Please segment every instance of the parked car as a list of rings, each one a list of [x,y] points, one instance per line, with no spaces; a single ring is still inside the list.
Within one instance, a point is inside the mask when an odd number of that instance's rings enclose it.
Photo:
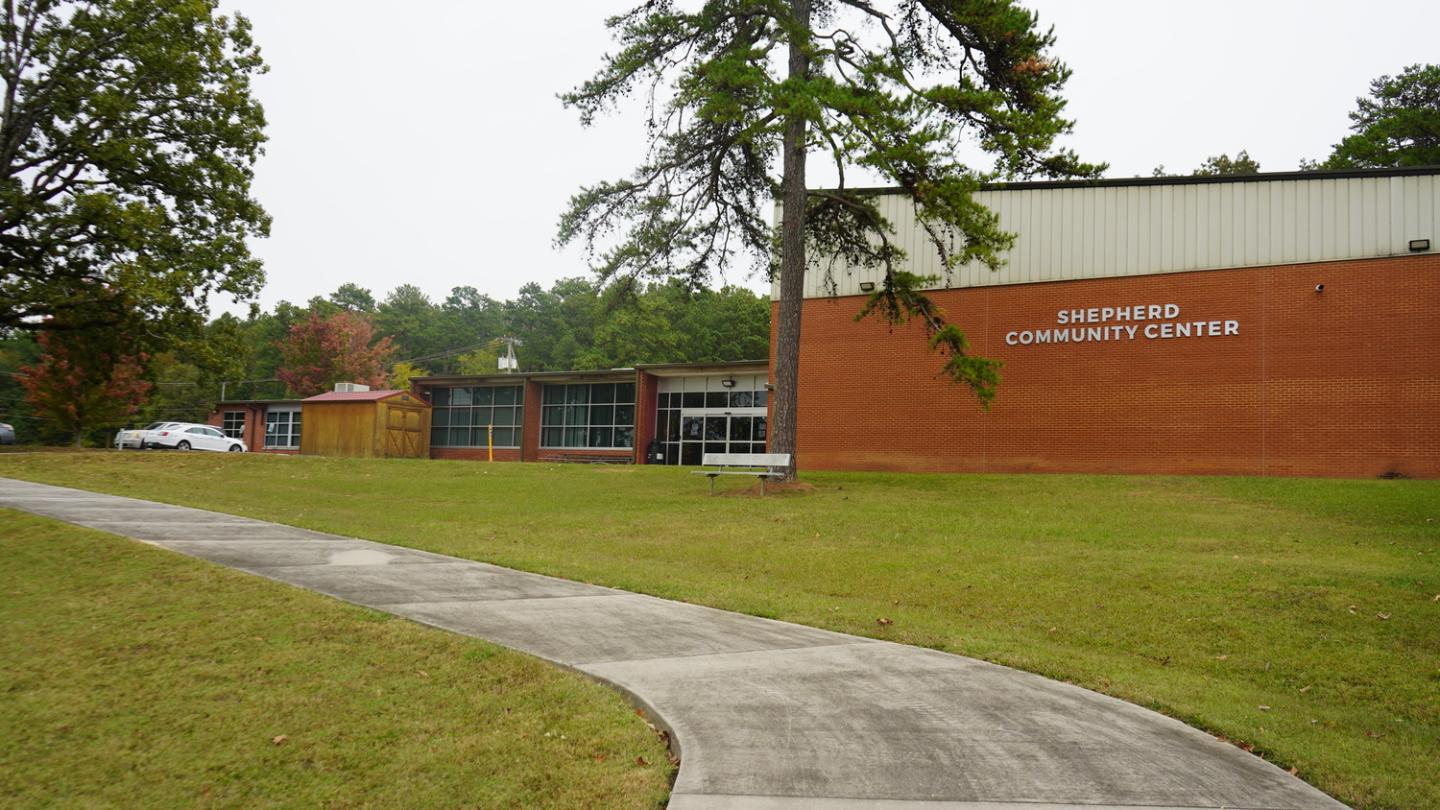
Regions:
[[[227,452],[245,452],[248,448],[242,440],[227,437],[219,429],[212,426],[189,423],[171,423],[150,434],[147,440],[151,447],[185,451],[196,450]]]
[[[185,423],[163,421],[152,423],[141,429],[119,431],[116,436],[115,443],[116,449],[142,449],[154,446],[154,440],[161,430],[177,428]]]
[[[16,436],[15,431],[12,425],[7,423],[0,423],[0,444],[15,444],[16,440]]]

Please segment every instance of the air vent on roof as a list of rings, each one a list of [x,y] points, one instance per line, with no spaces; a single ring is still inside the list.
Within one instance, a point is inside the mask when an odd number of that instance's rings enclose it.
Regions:
[[[367,392],[371,389],[368,385],[345,382],[340,382],[335,384],[335,392],[347,393],[360,392]]]

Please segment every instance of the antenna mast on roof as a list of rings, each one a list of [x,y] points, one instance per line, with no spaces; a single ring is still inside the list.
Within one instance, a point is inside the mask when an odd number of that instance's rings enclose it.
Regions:
[[[512,373],[518,371],[518,361],[515,354],[515,347],[518,345],[523,345],[523,341],[517,338],[507,336],[496,339],[507,345],[506,355],[498,358],[498,368],[505,373]]]

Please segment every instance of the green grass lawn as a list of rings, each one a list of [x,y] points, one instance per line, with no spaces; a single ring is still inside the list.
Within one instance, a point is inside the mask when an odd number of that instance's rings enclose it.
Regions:
[[[671,767],[661,743],[616,692],[531,657],[109,535],[6,510],[0,514],[0,807],[119,807],[260,806],[313,807],[661,807],[668,793]]]
[[[1440,807],[1440,787],[1433,775],[1440,739],[1440,482],[1170,477],[811,474],[814,492],[770,497],[706,497],[706,480],[677,469],[98,452],[4,457],[0,474],[179,503],[389,542],[769,617],[976,656],[1080,684],[1159,710],[1248,746],[1348,803],[1367,808]]]

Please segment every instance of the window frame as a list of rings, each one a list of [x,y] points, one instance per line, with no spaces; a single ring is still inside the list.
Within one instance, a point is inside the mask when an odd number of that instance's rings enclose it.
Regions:
[[[243,440],[247,421],[246,416],[246,411],[242,410],[227,410],[222,413],[222,420],[221,431],[227,438]],[[238,417],[239,427],[232,426],[232,417]]]
[[[637,386],[632,381],[612,381],[590,383],[548,383],[543,386],[539,448],[546,450],[634,451]],[[617,421],[619,413],[628,408],[630,416],[629,421]],[[594,417],[609,410],[609,421],[592,421]],[[596,437],[610,437],[607,444],[592,444]],[[616,436],[628,436],[628,444],[617,444]],[[559,445],[549,441],[552,434],[560,437]],[[578,417],[583,412],[583,423]],[[558,422],[551,419],[558,415]]]
[[[460,385],[439,387],[432,389],[430,446],[434,448],[447,449],[483,449],[489,446],[485,439],[491,426],[495,432],[510,431],[511,443],[497,440],[493,447],[497,449],[520,449],[524,439],[525,386],[521,384],[507,383],[490,385]],[[450,439],[457,431],[467,431],[469,443],[452,443]],[[513,402],[497,402],[510,396],[498,396],[499,391],[514,391]],[[506,412],[509,423],[497,418],[496,412]],[[465,394],[457,397],[455,392],[464,390]],[[478,391],[485,391],[484,397],[476,396]],[[457,399],[463,400],[465,404],[455,404]]]
[[[263,448],[269,450],[299,450],[302,426],[301,414],[302,410],[298,407],[267,408],[264,427]],[[272,416],[286,418],[272,420]],[[281,443],[282,438],[286,441],[294,443]],[[279,426],[283,426],[283,430],[275,430]]]

